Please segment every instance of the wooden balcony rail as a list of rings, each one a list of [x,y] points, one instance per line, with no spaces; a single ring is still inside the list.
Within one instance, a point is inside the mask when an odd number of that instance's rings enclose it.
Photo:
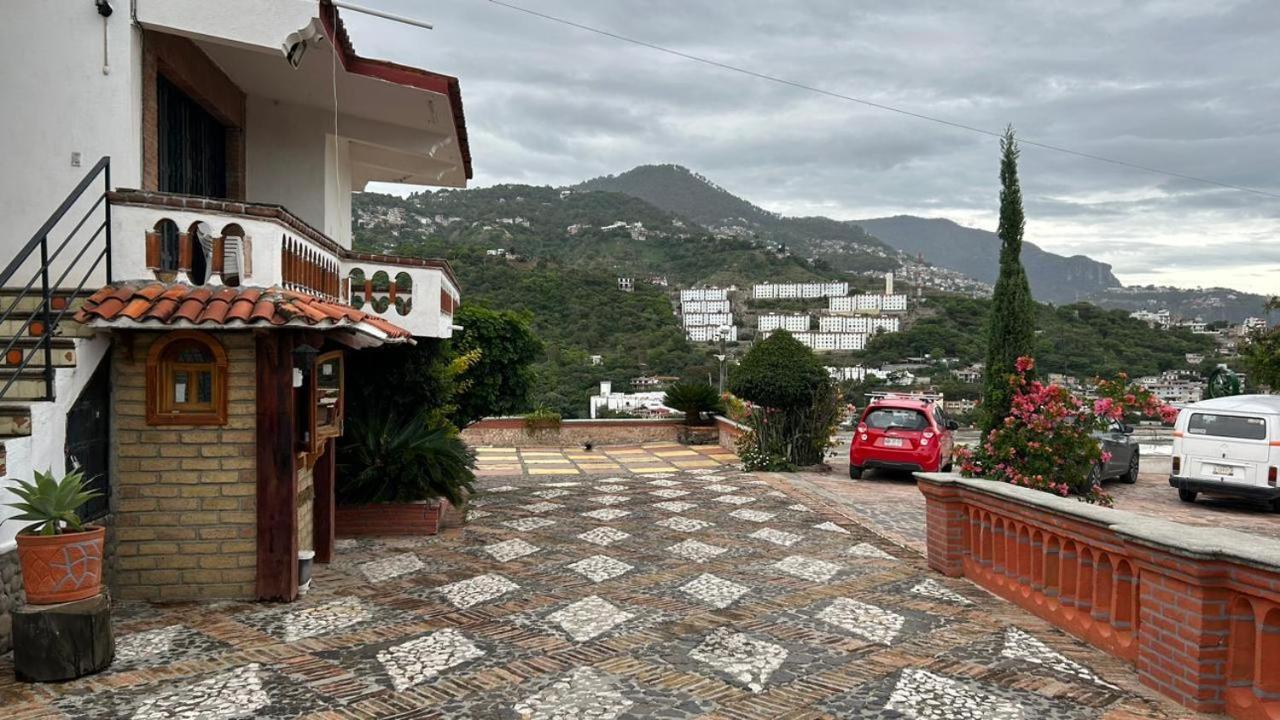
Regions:
[[[965,577],[1097,647],[1135,664],[1141,682],[1199,712],[1221,712],[1249,720],[1273,720],[1280,716],[1280,542],[1226,530],[1195,528],[1083,503],[1007,484],[943,474],[919,473],[919,487],[926,498],[928,565],[950,577]]]

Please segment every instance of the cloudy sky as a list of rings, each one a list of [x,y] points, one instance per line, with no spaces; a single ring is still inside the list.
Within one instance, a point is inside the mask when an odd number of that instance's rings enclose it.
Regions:
[[[665,46],[840,93],[995,131],[1010,122],[1028,139],[1280,194],[1280,3],[1275,0],[918,0],[605,0],[510,0],[515,4]],[[483,0],[362,0],[365,4],[433,22],[433,32],[344,12],[358,51],[460,77],[479,186],[505,182],[561,185],[647,163],[681,163],[769,210],[851,219],[900,214],[946,217],[966,225],[995,230],[998,150],[994,139],[712,68],[515,12]],[[1280,200],[1147,173],[1027,147],[1020,166],[1031,242],[1063,254],[1083,253],[1108,263],[1127,284],[1221,285],[1264,293],[1280,293]]]

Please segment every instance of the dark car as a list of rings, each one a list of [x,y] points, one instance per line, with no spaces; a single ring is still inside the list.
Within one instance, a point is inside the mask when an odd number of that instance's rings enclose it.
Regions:
[[[1139,446],[1136,440],[1131,437],[1134,429],[1129,425],[1113,422],[1106,430],[1093,433],[1104,453],[1109,453],[1110,457],[1104,462],[1099,462],[1090,473],[1090,479],[1100,482],[1105,480],[1116,479],[1128,484],[1135,483],[1138,479],[1140,459]]]

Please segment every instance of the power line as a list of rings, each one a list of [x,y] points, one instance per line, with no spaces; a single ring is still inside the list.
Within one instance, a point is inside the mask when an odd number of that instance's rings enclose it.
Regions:
[[[848,95],[688,53],[587,25],[499,0],[487,0],[492,4],[531,16],[720,69],[897,114],[987,136],[999,138],[1003,133],[982,128]],[[1280,194],[1254,188],[1152,167],[1060,146],[1018,137],[1019,144],[1154,174],[1196,182],[1271,198],[1280,199]]]

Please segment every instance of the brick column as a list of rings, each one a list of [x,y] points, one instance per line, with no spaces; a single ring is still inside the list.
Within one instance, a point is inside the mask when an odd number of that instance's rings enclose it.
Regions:
[[[963,561],[968,552],[967,543],[968,520],[958,487],[944,479],[933,479],[927,474],[917,474],[918,486],[926,500],[927,534],[927,560],[930,567],[950,577],[962,577],[964,573]]]

